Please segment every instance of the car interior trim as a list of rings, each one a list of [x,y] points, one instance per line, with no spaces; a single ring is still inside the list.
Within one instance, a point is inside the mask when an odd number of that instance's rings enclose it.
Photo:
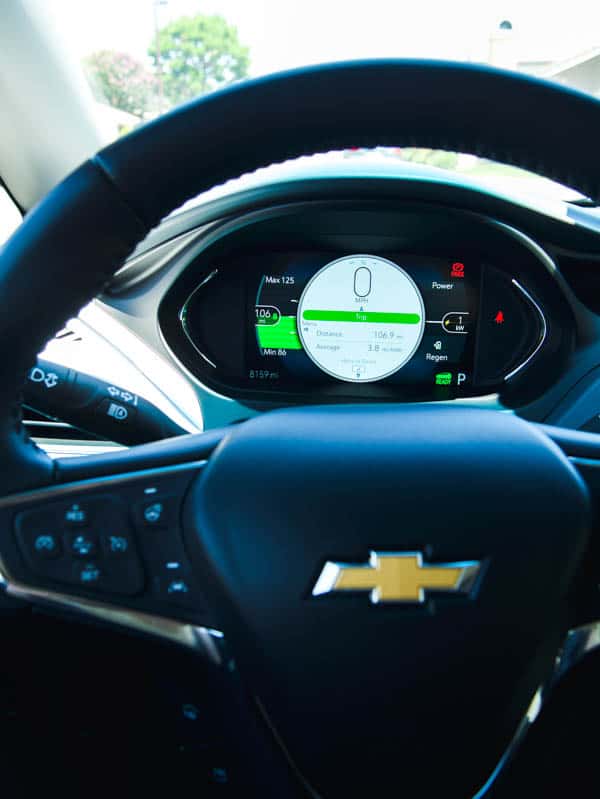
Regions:
[[[154,636],[196,651],[217,665],[221,665],[221,656],[214,639],[224,637],[220,631],[205,627],[194,625],[128,608],[120,608],[82,597],[77,597],[43,588],[29,586],[8,578],[0,564],[0,585],[8,596],[38,604],[54,606],[90,617],[144,634]]]
[[[471,799],[486,799],[508,766],[515,756],[524,740],[543,703],[543,692],[542,688],[538,688],[532,699],[528,709],[517,729],[511,741],[499,761],[497,765],[490,775],[488,779]]]
[[[208,365],[215,369],[217,368],[215,363],[198,347],[188,328],[186,320],[186,310],[187,306],[195,294],[199,291],[217,275],[219,270],[218,269],[214,269],[199,283],[184,303],[179,312],[179,320],[186,336],[192,345],[198,353]]]
[[[511,283],[523,294],[526,299],[535,309],[539,316],[541,326],[539,339],[534,348],[525,359],[525,360],[503,377],[505,381],[509,381],[526,367],[535,357],[542,347],[547,337],[547,324],[545,316],[540,306],[528,291],[513,277]]]
[[[34,502],[48,501],[65,497],[98,488],[106,488],[134,481],[146,480],[150,482],[157,478],[188,471],[194,473],[203,468],[207,462],[206,458],[194,461],[174,464],[156,468],[142,469],[125,473],[92,478],[52,485],[7,496],[0,498],[0,510],[8,508],[15,508]]]
[[[141,277],[146,278],[158,271],[176,255],[184,249],[199,232],[195,229],[180,234],[156,245],[150,249],[139,252],[137,248],[112,278],[111,283],[118,284],[119,291],[124,291],[136,283]]]

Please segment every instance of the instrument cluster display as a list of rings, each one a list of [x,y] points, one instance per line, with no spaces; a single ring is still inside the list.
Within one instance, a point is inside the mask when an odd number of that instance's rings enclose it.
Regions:
[[[465,212],[436,206],[326,203],[270,209],[234,222],[224,222],[221,233],[206,240],[168,290],[159,306],[159,322],[165,343],[190,374],[207,388],[256,408],[302,403],[430,401],[498,394],[509,407],[532,400],[559,372],[569,354],[572,338],[569,308],[545,253],[520,232],[489,219]]]
[[[331,260],[327,255],[307,257],[299,254],[288,258],[277,258],[277,269],[260,275],[251,314],[255,333],[248,338],[249,380],[256,379],[256,372],[277,373],[271,379],[289,382],[295,378],[317,382],[342,381],[356,383],[371,383],[381,381],[462,385],[471,379],[472,349],[469,333],[476,321],[478,281],[464,263],[395,255],[384,257],[365,254],[350,254]]]
[[[243,335],[234,335],[243,345],[243,362],[226,359],[227,346],[215,347],[217,329],[220,337],[231,333],[231,326],[220,324],[214,313],[217,302],[222,315],[227,304],[226,280],[217,273],[192,294],[180,315],[187,335],[206,359],[248,386],[267,384],[293,390],[299,387],[348,384],[389,384],[424,388],[449,387],[466,391],[473,381],[474,335],[478,319],[481,266],[475,261],[429,257],[399,253],[374,254],[364,253],[339,254],[307,252],[283,252],[264,255],[247,254],[232,266],[232,273],[242,275],[242,287],[231,286],[231,294],[242,291],[244,304]],[[207,318],[214,319],[212,344],[200,328],[207,326]],[[232,318],[231,325],[241,322]]]

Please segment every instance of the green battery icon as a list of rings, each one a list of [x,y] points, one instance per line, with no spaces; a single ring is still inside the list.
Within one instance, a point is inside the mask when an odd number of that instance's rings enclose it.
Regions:
[[[452,381],[452,373],[448,372],[443,372],[435,374],[435,385],[442,385],[446,386],[451,385]]]

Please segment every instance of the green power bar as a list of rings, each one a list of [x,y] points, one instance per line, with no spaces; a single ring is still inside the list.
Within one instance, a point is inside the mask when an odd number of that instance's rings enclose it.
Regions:
[[[257,324],[256,329],[258,340],[258,344],[261,349],[283,349],[290,350],[303,349],[297,331],[296,316],[280,316],[278,324],[271,324],[267,325]]]
[[[361,311],[314,310],[307,310],[303,312],[303,319],[307,321],[346,322],[373,323],[401,324],[410,325],[418,324],[420,321],[420,316],[415,313],[404,313]]]

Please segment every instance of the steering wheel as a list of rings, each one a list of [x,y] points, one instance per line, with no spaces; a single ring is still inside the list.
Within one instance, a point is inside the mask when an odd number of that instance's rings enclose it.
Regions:
[[[600,448],[594,436],[532,425],[510,414],[446,407],[376,405],[298,408],[271,412],[230,429],[133,448],[120,454],[53,462],[28,439],[20,420],[20,394],[24,377],[48,338],[103,287],[134,247],[165,215],[199,192],[244,172],[290,157],[349,146],[416,145],[475,153],[536,171],[600,198],[600,103],[590,97],[527,77],[478,66],[419,61],[373,61],[301,69],[239,84],[183,106],[108,146],[65,179],[28,216],[0,254],[2,377],[0,384],[0,506],[2,571],[9,591],[52,599],[55,581],[39,576],[27,554],[28,520],[68,503],[135,504],[138,490],[182,500],[180,521],[193,576],[205,593],[238,667],[273,769],[260,795],[373,796],[393,787],[409,796],[471,797],[488,781],[513,739],[538,689],[552,679],[568,629],[595,617],[593,600],[583,611],[581,597],[593,597],[587,561]],[[82,596],[88,607],[131,608],[122,572],[120,581],[62,589],[61,597]],[[187,474],[185,497],[180,496],[172,475]],[[162,616],[177,620],[180,611],[165,600]]]

